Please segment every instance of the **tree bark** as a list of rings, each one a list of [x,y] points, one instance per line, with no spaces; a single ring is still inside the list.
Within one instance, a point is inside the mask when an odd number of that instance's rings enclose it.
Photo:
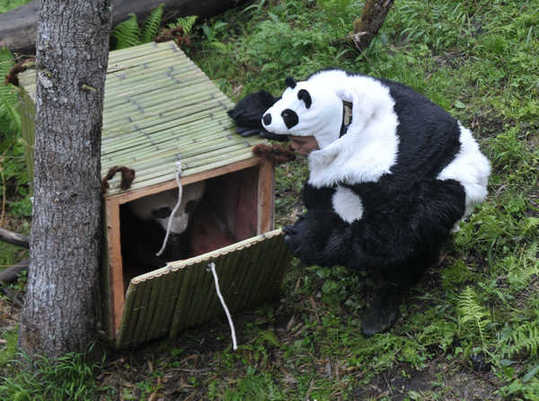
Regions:
[[[34,205],[30,246],[31,258],[25,303],[22,315],[19,344],[26,353],[56,357],[70,351],[85,352],[96,338],[98,278],[103,243],[102,206],[100,175],[101,136],[105,73],[108,61],[108,50],[111,21],[110,0],[41,0],[36,62],[37,78],[34,173]]]
[[[356,19],[354,22],[354,30],[351,34],[351,38],[357,50],[361,52],[367,48],[382,26],[394,0],[366,0],[361,17]]]
[[[112,0],[112,21],[113,27],[128,18],[129,13],[135,13],[140,20],[161,4],[165,5],[165,15],[170,17],[195,15],[200,16],[213,16],[229,8],[236,6],[246,0]],[[0,15],[0,46],[6,46],[12,50],[22,53],[34,53],[37,30],[38,16],[40,0],[35,0],[25,5]]]

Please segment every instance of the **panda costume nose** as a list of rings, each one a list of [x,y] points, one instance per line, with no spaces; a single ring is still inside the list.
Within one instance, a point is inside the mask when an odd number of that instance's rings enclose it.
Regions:
[[[266,124],[266,126],[270,124],[271,124],[272,118],[270,113],[266,113],[263,117],[263,122],[265,126]]]

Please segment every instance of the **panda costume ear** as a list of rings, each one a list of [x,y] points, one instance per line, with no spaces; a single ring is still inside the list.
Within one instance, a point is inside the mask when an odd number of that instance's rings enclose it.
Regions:
[[[285,85],[290,88],[293,89],[296,87],[296,83],[295,79],[291,77],[287,77],[285,80]]]
[[[311,107],[312,101],[311,97],[308,91],[304,89],[301,89],[298,93],[298,99],[303,100],[307,109],[308,109]]]

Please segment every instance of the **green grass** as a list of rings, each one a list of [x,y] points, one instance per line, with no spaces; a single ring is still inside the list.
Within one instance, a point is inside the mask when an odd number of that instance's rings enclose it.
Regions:
[[[86,362],[82,355],[68,354],[56,360],[33,356],[32,360],[22,355],[18,362],[12,362],[11,368],[20,370],[17,375],[6,377],[0,384],[0,399],[18,401],[33,401],[72,400],[85,401],[94,399],[99,391],[94,377],[99,368],[99,364]]]
[[[0,13],[3,13],[20,6],[25,4],[31,1],[32,0],[0,0]]]
[[[185,333],[181,338],[149,347],[139,352],[110,357],[104,367],[93,367],[83,375],[87,398],[118,399],[148,399],[152,396],[168,399],[251,400],[464,400],[465,390],[484,400],[536,400],[539,396],[538,344],[539,340],[539,267],[537,256],[539,222],[537,181],[538,61],[537,19],[538,1],[465,0],[452,2],[441,0],[397,0],[378,36],[364,54],[359,55],[350,47],[334,44],[348,33],[363,4],[348,0],[300,1],[265,0],[211,19],[199,20],[191,32],[193,46],[188,53],[229,96],[236,100],[255,90],[268,89],[278,96],[288,75],[301,79],[321,68],[336,67],[404,82],[434,100],[471,128],[493,165],[487,201],[464,223],[446,250],[442,265],[432,269],[410,295],[397,325],[390,332],[367,339],[360,334],[360,315],[372,291],[365,279],[343,268],[304,267],[296,261],[285,278],[282,301],[235,318],[241,346],[236,353],[230,350],[227,325],[218,323]],[[299,195],[307,170],[304,160],[278,167],[276,181],[276,214],[278,225],[288,224],[302,208]],[[26,186],[21,150],[15,140],[3,151],[12,191],[8,197],[8,214],[19,220],[25,216]],[[11,375],[0,389],[0,399],[13,399],[18,383],[26,383],[25,372]],[[43,388],[54,381],[64,392],[68,385],[54,375],[44,375],[38,380]],[[111,375],[92,380],[98,370]],[[39,368],[38,372],[50,372],[50,367]]]

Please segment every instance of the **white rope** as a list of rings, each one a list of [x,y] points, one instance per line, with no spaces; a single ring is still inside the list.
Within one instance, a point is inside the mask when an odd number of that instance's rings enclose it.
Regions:
[[[233,350],[237,350],[237,346],[236,335],[233,321],[230,313],[222,295],[220,289],[218,281],[218,277],[215,268],[215,263],[211,261],[208,265],[213,275],[217,294],[221,302],[223,308],[227,317],[231,332],[233,346]]]
[[[156,256],[160,256],[164,251],[166,247],[171,229],[172,221],[173,216],[175,215],[181,204],[182,198],[182,194],[183,190],[181,182],[181,177],[182,171],[181,160],[176,161],[176,167],[177,171],[176,176],[176,181],[178,185],[178,199],[176,204],[169,217],[166,234],[161,248],[156,254]]]

